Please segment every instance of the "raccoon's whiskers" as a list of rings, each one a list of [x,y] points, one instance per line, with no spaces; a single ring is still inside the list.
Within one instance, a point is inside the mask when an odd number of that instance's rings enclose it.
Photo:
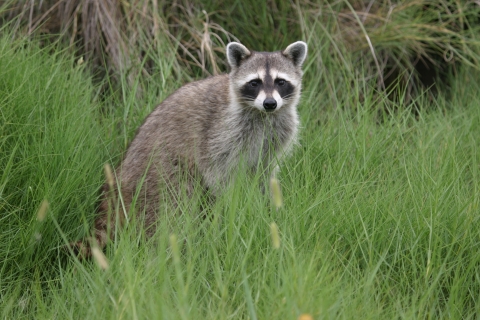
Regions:
[[[288,94],[281,98],[284,100],[290,100],[291,97],[296,95],[293,93],[289,94]]]
[[[249,96],[245,95],[246,96],[242,96],[239,100],[252,101],[253,101],[257,98],[253,96]]]

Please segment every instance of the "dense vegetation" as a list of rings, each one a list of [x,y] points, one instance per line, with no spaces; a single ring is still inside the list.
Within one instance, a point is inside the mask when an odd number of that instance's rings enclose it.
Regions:
[[[478,17],[480,6],[473,2],[437,1],[409,1],[394,5],[384,2],[269,2],[266,8],[247,1],[232,1],[221,8],[205,0],[201,8],[186,1],[102,1],[96,8],[91,1],[43,1],[41,6],[22,1],[6,1],[0,8],[3,26],[0,32],[0,311],[2,318],[46,318],[295,319],[305,313],[316,319],[333,318],[477,318],[480,313],[480,153],[479,26]],[[80,261],[63,248],[65,244],[88,233],[93,221],[105,163],[117,164],[143,118],[166,96],[190,80],[226,71],[224,44],[234,38],[257,50],[277,50],[300,38],[309,44],[309,56],[305,66],[304,91],[299,111],[302,119],[301,144],[282,167],[279,177],[283,195],[283,206],[277,210],[269,197],[259,192],[259,181],[247,181],[241,177],[208,209],[211,219],[198,217],[198,198],[183,201],[177,212],[164,216],[156,236],[147,240],[131,221],[105,252],[107,267],[94,261]]]

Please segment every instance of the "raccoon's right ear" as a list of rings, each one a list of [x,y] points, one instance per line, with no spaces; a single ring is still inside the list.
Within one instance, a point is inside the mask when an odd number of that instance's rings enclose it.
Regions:
[[[239,67],[240,63],[249,56],[251,55],[251,52],[243,45],[239,43],[235,42],[232,42],[227,45],[226,49],[226,53],[229,65],[233,68],[235,68]]]
[[[302,41],[298,41],[289,45],[286,49],[282,51],[283,55],[292,60],[295,66],[300,67],[301,67],[306,57],[307,53],[307,48],[308,48],[306,43]]]

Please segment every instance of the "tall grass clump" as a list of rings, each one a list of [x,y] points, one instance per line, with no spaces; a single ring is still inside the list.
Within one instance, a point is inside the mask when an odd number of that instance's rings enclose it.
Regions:
[[[10,36],[1,36],[0,41],[0,221],[2,228],[0,235],[0,304],[5,307],[18,302],[30,290],[31,280],[48,281],[51,274],[58,271],[58,250],[68,238],[77,237],[83,230],[89,216],[94,212],[102,165],[106,161],[110,144],[108,137],[111,132],[101,127],[110,124],[109,118],[99,119],[100,109],[95,100],[95,92],[90,79],[86,76],[84,66],[80,65],[65,52],[54,46],[39,49],[35,42],[21,41],[12,41]],[[28,309],[29,303],[23,306]]]

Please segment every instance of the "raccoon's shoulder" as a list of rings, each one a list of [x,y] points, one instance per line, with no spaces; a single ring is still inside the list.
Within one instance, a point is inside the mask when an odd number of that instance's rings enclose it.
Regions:
[[[229,92],[229,76],[224,74],[189,83],[179,88],[156,107],[152,113],[147,117],[144,123],[144,127],[171,127],[175,128],[196,127],[201,123],[215,119],[219,119],[226,108],[223,107],[230,103]]]

